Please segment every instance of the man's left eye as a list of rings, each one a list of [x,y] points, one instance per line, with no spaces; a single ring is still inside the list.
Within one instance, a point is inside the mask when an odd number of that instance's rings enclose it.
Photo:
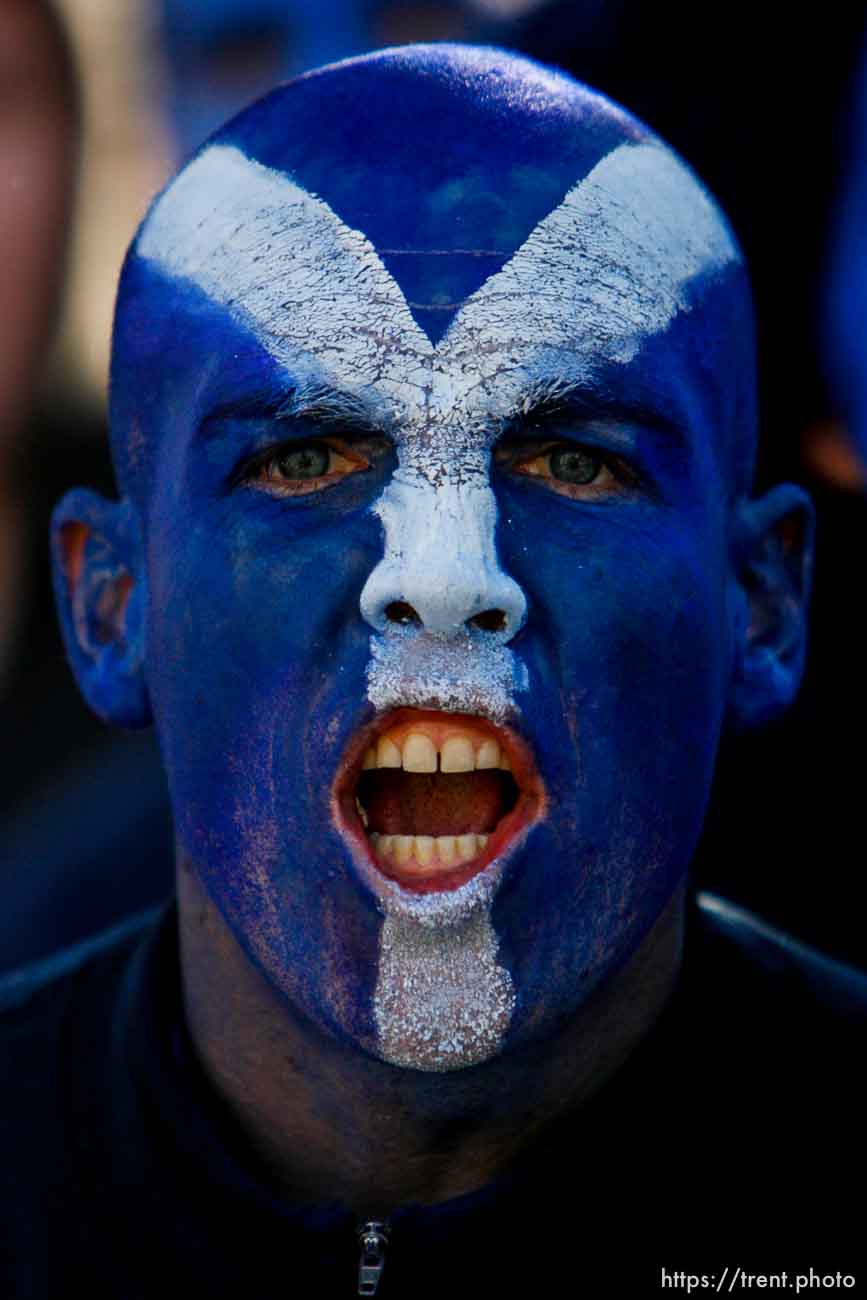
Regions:
[[[336,440],[314,440],[315,441],[293,443],[256,460],[244,475],[244,481],[279,495],[297,496],[323,490],[351,474],[369,467],[370,460]]]
[[[526,455],[512,462],[513,472],[547,480],[550,488],[565,495],[584,498],[606,495],[623,489],[623,482],[613,470],[604,456],[588,448],[570,444],[555,444],[531,456]]]

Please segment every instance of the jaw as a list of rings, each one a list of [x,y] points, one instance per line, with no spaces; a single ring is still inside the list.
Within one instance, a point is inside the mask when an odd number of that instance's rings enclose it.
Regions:
[[[337,831],[346,842],[363,877],[380,897],[400,895],[408,902],[429,895],[450,896],[472,883],[492,885],[531,827],[543,816],[547,798],[529,746],[510,729],[474,715],[405,708],[382,714],[353,738],[340,764],[332,788],[332,815]]]

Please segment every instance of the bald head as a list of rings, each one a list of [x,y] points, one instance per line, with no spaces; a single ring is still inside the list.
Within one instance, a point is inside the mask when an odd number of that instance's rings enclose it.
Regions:
[[[749,293],[740,256],[724,218],[690,172],[666,146],[622,110],[570,79],[501,51],[455,46],[415,46],[367,56],[302,77],[265,97],[216,135],[155,202],[125,264],[118,302],[112,380],[112,423],[119,471],[126,488],[149,463],[169,395],[183,389],[191,411],[217,353],[221,353],[217,385],[247,387],[301,400],[326,392],[377,407],[383,420],[406,422],[411,395],[458,384],[468,413],[508,422],[542,391],[607,392],[611,371],[632,367],[636,408],[660,407],[674,425],[703,424],[728,484],[742,493],[750,484],[755,430],[753,345]],[[507,377],[501,364],[503,347],[516,359]]]

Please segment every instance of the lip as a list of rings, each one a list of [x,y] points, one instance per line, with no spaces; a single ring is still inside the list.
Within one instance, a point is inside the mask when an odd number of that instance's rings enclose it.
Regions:
[[[353,736],[339,765],[332,787],[332,816],[338,832],[367,869],[366,875],[392,882],[411,895],[440,894],[456,890],[496,865],[501,865],[524,838],[528,829],[544,815],[546,800],[544,786],[529,745],[509,727],[498,725],[479,715],[405,707],[394,709],[379,715]],[[356,791],[363,769],[365,755],[383,734],[414,724],[450,725],[495,739],[508,761],[518,792],[516,803],[500,820],[488,836],[484,849],[469,861],[453,865],[403,866],[395,862],[385,864],[376,858],[356,806]]]

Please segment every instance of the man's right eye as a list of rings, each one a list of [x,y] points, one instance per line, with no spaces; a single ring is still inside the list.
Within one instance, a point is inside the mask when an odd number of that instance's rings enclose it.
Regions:
[[[241,481],[247,485],[267,491],[276,496],[300,496],[327,489],[351,474],[369,468],[371,461],[357,451],[336,439],[328,438],[288,444],[255,458],[244,470]]]

